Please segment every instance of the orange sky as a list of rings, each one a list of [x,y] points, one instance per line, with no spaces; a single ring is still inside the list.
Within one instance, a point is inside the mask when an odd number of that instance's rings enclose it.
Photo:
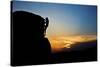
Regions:
[[[98,39],[96,37],[96,35],[74,35],[72,36],[54,36],[48,37],[49,40],[51,44],[52,50],[53,52],[57,52],[62,51],[63,47],[64,48],[70,49],[72,45],[73,45],[77,43],[86,42]]]

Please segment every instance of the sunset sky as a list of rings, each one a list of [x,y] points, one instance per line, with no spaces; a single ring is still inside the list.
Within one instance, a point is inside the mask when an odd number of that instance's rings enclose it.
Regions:
[[[53,44],[57,41],[58,43],[56,45],[60,42],[61,41],[65,42],[66,38],[68,39],[66,40],[71,40],[68,42],[73,43],[74,43],[78,41],[82,42],[87,41],[83,39],[82,40],[82,36],[84,39],[84,37],[88,39],[87,40],[91,40],[96,39],[97,29],[97,7],[95,6],[85,5],[81,5],[65,4],[47,3],[31,2],[25,2],[14,1],[13,4],[13,11],[17,11],[21,10],[31,12],[41,16],[45,18],[46,17],[48,17],[50,22],[49,21],[49,26],[47,30],[47,36],[50,40],[50,41],[53,45],[54,47],[55,45],[56,44]],[[61,38],[59,42],[59,36],[60,38],[65,37],[64,41],[63,38],[62,40]],[[53,41],[56,39],[56,41],[54,42]],[[81,40],[79,38],[81,37]]]

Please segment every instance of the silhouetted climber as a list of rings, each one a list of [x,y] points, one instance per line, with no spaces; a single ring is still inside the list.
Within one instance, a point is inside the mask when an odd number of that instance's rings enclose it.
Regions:
[[[48,26],[49,22],[48,18],[45,19],[40,16],[29,12],[23,11],[15,11],[17,12],[13,12],[11,18],[12,18],[11,22],[12,21],[11,25],[12,29],[12,33],[11,31],[12,37],[12,43],[11,41],[12,46],[10,47],[12,47],[11,54],[12,55],[11,60],[11,64],[12,66],[23,65],[27,65],[40,64],[49,63],[50,56],[51,52],[51,47],[48,39],[46,38],[45,37],[46,30]]]

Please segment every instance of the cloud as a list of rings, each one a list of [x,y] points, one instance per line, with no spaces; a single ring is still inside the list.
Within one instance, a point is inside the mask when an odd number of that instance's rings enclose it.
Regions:
[[[97,36],[95,35],[73,35],[75,36],[70,36],[62,37],[64,36],[53,37],[49,37],[49,40],[51,44],[52,50],[54,52],[58,52],[63,50],[63,48],[65,48],[69,49],[73,46],[71,45],[76,45],[78,43],[86,42],[94,40],[98,39],[97,38]]]

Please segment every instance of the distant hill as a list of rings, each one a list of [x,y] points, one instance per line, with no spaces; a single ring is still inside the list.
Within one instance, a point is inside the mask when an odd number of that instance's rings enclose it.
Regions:
[[[71,51],[75,51],[78,50],[79,51],[80,50],[84,50],[92,48],[97,46],[97,40],[91,40],[93,41],[85,42],[78,43],[74,45],[70,48]]]

